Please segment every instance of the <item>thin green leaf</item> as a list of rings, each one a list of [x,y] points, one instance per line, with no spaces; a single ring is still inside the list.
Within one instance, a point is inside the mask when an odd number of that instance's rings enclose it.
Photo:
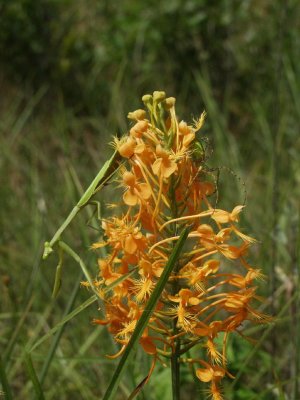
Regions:
[[[150,318],[165,286],[172,271],[177,261],[179,255],[187,238],[189,230],[187,227],[182,233],[175,246],[172,252],[161,276],[153,291],[145,308],[128,343],[120,361],[116,369],[105,394],[102,400],[109,400],[113,399],[121,378],[125,370],[125,367],[132,352],[132,351],[147,325]]]
[[[32,296],[29,300],[24,311],[22,313],[18,322],[17,326],[16,326],[8,344],[5,351],[4,350],[3,357],[6,362],[10,357],[11,354],[18,339],[19,334],[24,324],[33,303],[34,297]]]
[[[60,327],[60,328],[56,333],[56,334],[52,342],[44,363],[42,369],[40,376],[40,381],[42,385],[44,381],[49,368],[56,350],[65,327],[65,324]],[[76,284],[75,282],[74,288],[69,299],[65,312],[65,316],[69,314],[73,306],[80,287],[79,285],[81,280],[82,275],[80,272],[79,280],[78,278]]]
[[[10,387],[8,383],[7,377],[4,365],[3,365],[1,357],[0,358],[0,380],[2,387],[3,395],[4,393],[4,398],[7,400],[11,400],[13,399],[12,394]]]
[[[55,333],[65,324],[85,309],[92,304],[97,300],[97,296],[93,295],[69,314],[65,317],[51,329],[43,336],[30,348],[29,352],[31,352],[45,341],[48,339]]]
[[[42,388],[37,376],[36,372],[34,368],[30,354],[27,352],[25,352],[25,354],[24,358],[27,371],[33,384],[34,389],[36,393],[36,398],[40,400],[44,400],[45,399]]]

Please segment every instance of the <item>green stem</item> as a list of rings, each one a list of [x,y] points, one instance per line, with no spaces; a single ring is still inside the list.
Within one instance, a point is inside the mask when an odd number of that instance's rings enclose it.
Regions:
[[[180,400],[180,364],[179,360],[180,354],[180,339],[176,339],[175,342],[175,347],[171,357],[171,368],[172,390],[172,399],[175,400]],[[177,332],[176,323],[175,321],[174,324],[175,326],[173,332]]]
[[[172,400],[180,400],[180,360],[179,362],[180,354],[180,346],[181,348],[180,338],[175,338],[174,349],[172,352],[171,361],[171,369],[172,391]],[[172,287],[172,291],[173,295],[177,294],[179,289],[178,280],[174,280]],[[178,332],[177,323],[177,318],[175,318],[173,322],[173,335],[176,336]],[[178,262],[174,269],[177,273],[178,267]]]
[[[172,352],[171,361],[171,369],[172,391],[172,400],[180,400],[180,346],[181,348],[180,338],[175,338],[174,349]],[[172,218],[175,219],[178,217],[178,212],[177,203],[175,200],[175,190],[177,185],[172,175],[170,194],[171,204],[171,208]],[[178,280],[175,279],[172,284],[172,294],[175,295],[179,292],[180,288],[179,285]],[[178,332],[177,323],[177,318],[175,318],[173,322],[173,335],[176,336]],[[178,235],[178,226],[176,222],[173,226],[173,235],[176,236]],[[178,273],[179,263],[177,262],[174,269],[174,274]]]

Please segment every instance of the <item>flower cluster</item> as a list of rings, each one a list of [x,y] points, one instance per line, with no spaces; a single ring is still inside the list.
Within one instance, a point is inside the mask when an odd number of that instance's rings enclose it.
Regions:
[[[242,335],[241,326],[245,320],[261,323],[268,321],[268,317],[257,310],[257,306],[262,300],[256,293],[255,280],[262,277],[261,271],[249,265],[245,258],[248,248],[255,240],[243,233],[238,227],[239,215],[245,206],[237,205],[231,212],[217,208],[213,201],[217,186],[205,171],[205,151],[201,131],[205,117],[204,113],[190,125],[177,119],[175,111],[175,98],[167,98],[164,92],[155,91],[152,95],[142,96],[146,108],[129,113],[128,117],[133,123],[128,135],[120,139],[115,138],[114,145],[120,155],[126,162],[120,170],[118,181],[123,190],[122,204],[118,204],[118,214],[102,221],[103,234],[99,242],[93,244],[92,249],[105,248],[107,256],[98,260],[99,273],[94,285],[105,300],[105,318],[93,320],[95,324],[107,325],[116,342],[120,344],[120,351],[111,358],[122,354],[128,342],[182,230],[189,225],[190,231],[183,251],[166,285],[147,326],[140,339],[140,346],[157,361],[170,356],[179,342],[181,362],[197,364],[196,374],[199,380],[209,384],[209,390],[214,400],[221,399],[220,381],[226,376],[232,377],[226,366],[226,346],[229,333],[236,332]],[[200,343],[206,350],[204,356],[193,359],[181,357],[190,349]],[[108,291],[103,290],[109,285],[114,287]]]

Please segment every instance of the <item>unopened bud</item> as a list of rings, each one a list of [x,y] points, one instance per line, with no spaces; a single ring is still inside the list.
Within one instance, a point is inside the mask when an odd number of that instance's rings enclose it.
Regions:
[[[142,100],[145,104],[150,103],[152,100],[152,96],[149,94],[145,94],[147,95],[143,95]]]
[[[153,97],[154,101],[159,102],[164,100],[166,96],[166,93],[163,91],[154,91],[153,93]]]
[[[173,97],[169,97],[165,99],[164,104],[165,108],[168,110],[173,107],[174,107],[175,103],[176,103],[176,99]]]
[[[142,109],[139,109],[128,113],[127,118],[131,119],[132,120],[140,120],[145,119],[146,115],[146,111]]]

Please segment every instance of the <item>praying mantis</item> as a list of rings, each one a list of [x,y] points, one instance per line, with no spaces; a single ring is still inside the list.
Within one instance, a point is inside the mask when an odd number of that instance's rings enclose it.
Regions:
[[[86,205],[95,203],[92,199],[96,193],[98,193],[108,182],[119,168],[121,164],[121,158],[118,152],[116,150],[111,157],[111,158],[106,161],[82,196],[62,224],[57,230],[50,241],[46,241],[44,245],[43,260],[46,260],[50,254],[54,251],[54,247],[58,244],[58,251],[59,259],[56,271],[55,280],[52,297],[56,297],[61,284],[61,273],[63,262],[63,255],[65,251],[67,253],[79,263],[87,280],[92,283],[91,278],[83,262],[77,254],[67,245],[61,240],[61,236],[65,230],[70,224],[76,216]],[[96,208],[100,204],[96,204]],[[92,289],[93,285],[91,285]]]

